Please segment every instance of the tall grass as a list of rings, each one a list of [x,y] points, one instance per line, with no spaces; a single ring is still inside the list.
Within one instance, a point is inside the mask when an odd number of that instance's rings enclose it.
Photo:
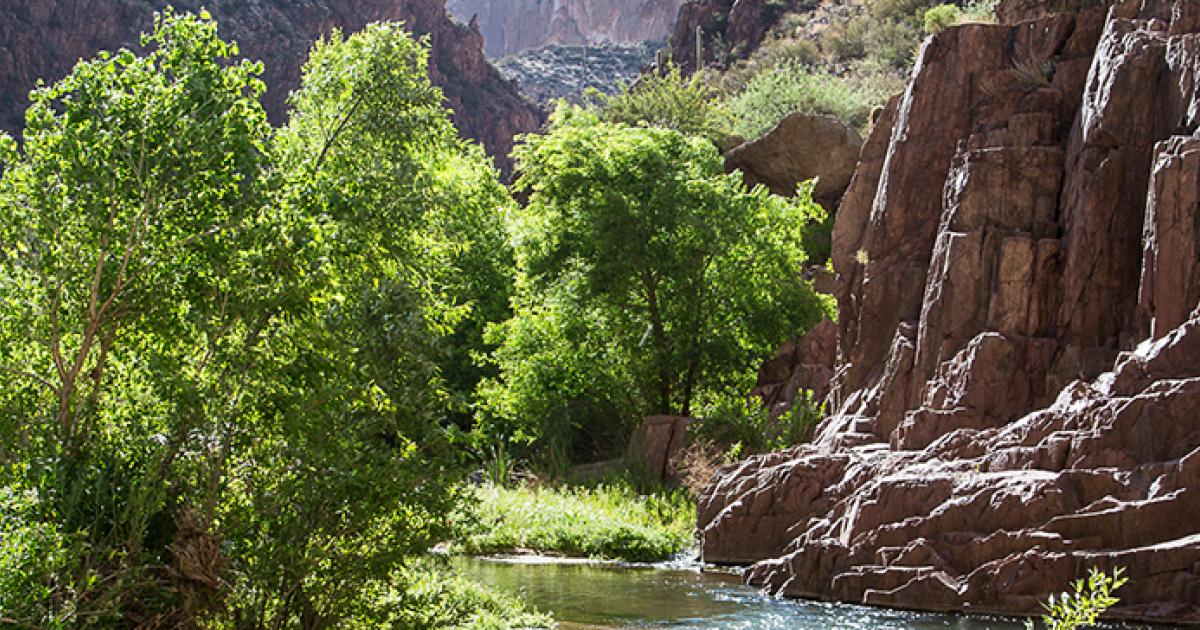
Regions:
[[[486,484],[476,490],[477,506],[465,519],[453,546],[454,550],[470,554],[504,553],[520,550],[642,562],[649,562],[669,559],[691,546],[696,513],[694,502],[684,491],[663,491],[640,496],[628,483],[613,483],[589,488],[572,486],[554,487],[521,486],[510,488]]]

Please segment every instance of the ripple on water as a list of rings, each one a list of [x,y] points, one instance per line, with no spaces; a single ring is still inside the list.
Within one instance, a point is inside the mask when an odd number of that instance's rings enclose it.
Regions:
[[[739,576],[676,568],[670,569],[607,564],[515,562],[458,558],[454,563],[465,574],[498,589],[519,595],[540,610],[552,613],[564,628],[626,628],[808,630],[835,628],[851,630],[922,630],[938,628],[965,630],[1005,630],[1023,628],[1021,622],[1011,619],[904,612],[841,604],[774,599],[741,584]]]

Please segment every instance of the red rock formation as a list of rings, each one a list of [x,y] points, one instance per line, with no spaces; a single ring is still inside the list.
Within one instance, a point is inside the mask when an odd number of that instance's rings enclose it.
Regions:
[[[625,458],[626,466],[640,466],[657,480],[674,482],[678,480],[673,464],[687,443],[687,429],[695,420],[687,417],[659,415],[646,417],[631,436]]]
[[[583,45],[637,43],[665,38],[673,27],[681,0],[448,0],[449,12],[464,22],[476,19],[485,38],[485,48],[490,56],[497,58],[543,47],[550,44]]]
[[[999,25],[966,25],[948,29],[925,46],[909,90],[879,119],[838,215],[833,252],[839,287],[839,361],[830,401],[833,411],[814,444],[749,460],[721,472],[701,498],[704,559],[723,563],[754,563],[749,582],[789,595],[924,609],[1036,613],[1039,601],[1093,567],[1127,566],[1132,582],[1122,590],[1117,616],[1200,624],[1200,397],[1200,4],[1192,0],[1123,0],[1074,13],[1053,13],[1056,1],[1005,0]]]
[[[702,38],[705,63],[714,61],[724,51],[736,51],[741,55],[747,55],[758,47],[780,17],[807,4],[806,0],[686,0],[680,9],[671,41],[673,60],[689,73],[696,68],[696,35],[699,28]]]
[[[52,82],[64,76],[78,59],[94,56],[96,51],[134,45],[138,34],[152,27],[152,13],[170,4],[181,10],[195,10],[205,5],[221,23],[222,36],[238,41],[245,56],[265,61],[268,89],[264,105],[277,124],[286,118],[286,95],[299,84],[301,68],[314,41],[335,27],[351,33],[376,20],[403,20],[417,33],[430,36],[431,49],[430,78],[443,89],[459,130],[466,137],[481,141],[503,166],[507,164],[514,134],[538,130],[542,113],[523,100],[515,86],[501,78],[484,57],[480,32],[456,24],[445,15],[444,0],[316,0],[304,3],[281,0],[179,0],[169,3],[165,0],[32,0],[0,3],[0,128],[16,133],[22,126],[27,93],[39,78]]]
[[[777,418],[791,408],[801,391],[810,392],[813,400],[824,400],[828,394],[836,356],[837,327],[833,322],[826,320],[821,322],[805,335],[796,340],[785,343],[771,360],[767,361],[759,371],[758,382],[749,395],[759,398],[767,408],[772,419]]]

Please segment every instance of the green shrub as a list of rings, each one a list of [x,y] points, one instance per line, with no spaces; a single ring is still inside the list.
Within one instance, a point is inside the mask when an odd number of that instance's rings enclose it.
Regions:
[[[728,98],[726,103],[735,120],[735,132],[747,138],[756,138],[768,131],[787,115],[795,111],[834,116],[854,129],[863,129],[869,124],[871,110],[892,96],[856,80],[839,77],[827,72],[796,64],[784,63],[754,77],[742,92]]]
[[[616,94],[610,95],[592,91],[586,95],[592,108],[602,120],[632,126],[650,126],[674,130],[687,135],[703,137],[720,144],[730,132],[730,118],[720,103],[717,92],[703,80],[701,74],[684,77],[679,67],[669,63],[664,72],[643,74],[634,85],[621,84]]]
[[[927,34],[935,34],[943,30],[948,27],[958,23],[963,18],[963,12],[958,6],[951,4],[941,4],[927,10],[924,15],[924,32]]]
[[[729,460],[756,454],[780,450],[811,441],[816,427],[825,416],[823,403],[814,399],[808,391],[801,391],[791,408],[772,420],[768,409],[757,399],[748,399],[743,395],[733,393],[713,399],[702,409],[701,421],[691,426],[692,439],[716,445],[726,450]]]
[[[996,21],[996,10],[1000,0],[972,0],[963,8],[961,22],[975,22],[990,23]]]
[[[1056,596],[1052,595],[1044,606],[1048,613],[1041,618],[1047,630],[1071,630],[1093,626],[1107,609],[1117,604],[1120,600],[1112,594],[1127,582],[1123,568],[1118,567],[1109,575],[1095,568],[1091,569],[1087,578],[1082,578],[1076,581],[1072,592],[1064,592]],[[1026,628],[1032,630],[1036,627],[1033,621],[1026,621]]]
[[[45,507],[33,491],[13,483],[0,486],[0,617],[5,625],[34,628],[61,629],[72,627],[75,620],[72,610],[76,587],[67,571],[77,560],[79,553],[78,542],[63,534],[55,523],[39,514]]]
[[[669,559],[691,546],[696,504],[684,491],[661,491],[641,496],[629,483],[616,482],[590,488],[577,486],[545,487],[518,486],[510,489],[486,484],[475,491],[476,505],[472,513],[464,515],[453,548],[471,554],[500,553],[523,549],[589,557],[648,562]]]

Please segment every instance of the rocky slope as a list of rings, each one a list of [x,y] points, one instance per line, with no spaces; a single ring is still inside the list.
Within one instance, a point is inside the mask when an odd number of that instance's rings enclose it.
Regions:
[[[647,42],[638,44],[608,44],[581,46],[571,46],[555,44],[496,60],[495,65],[506,78],[517,82],[523,93],[544,106],[549,107],[552,100],[561,99],[577,102],[587,90],[594,89],[604,93],[614,93],[621,83],[630,84],[637,80],[644,68],[652,64],[661,45]]]
[[[429,35],[432,48],[430,70],[433,81],[442,87],[455,114],[455,123],[465,136],[479,140],[505,165],[514,134],[537,130],[542,114],[522,98],[516,88],[489,65],[482,51],[483,40],[480,32],[454,23],[446,14],[443,0],[312,0],[300,3],[283,0],[115,0],[32,0],[0,3],[0,126],[13,133],[21,129],[27,93],[40,77],[52,82],[65,75],[79,58],[93,56],[97,51],[135,44],[138,33],[151,27],[153,12],[171,3],[179,10],[195,10],[204,5],[221,22],[222,36],[238,41],[245,56],[264,60],[269,91],[264,102],[274,122],[286,118],[286,95],[299,84],[300,71],[312,42],[335,27],[351,33],[376,20],[404,20],[417,33]]]
[[[813,444],[749,460],[722,471],[702,496],[700,517],[706,561],[751,564],[748,581],[787,595],[926,609],[1036,613],[1042,599],[1092,567],[1129,569],[1117,616],[1200,624],[1200,355],[1200,4],[1192,0],[1130,0],[1072,3],[1089,8],[1056,14],[1050,8],[1072,5],[1051,0],[1004,0],[998,25],[966,25],[946,30],[925,46],[909,89],[880,115],[840,209],[833,239],[839,306],[838,361],[829,401],[833,411]]]
[[[639,43],[651,40],[661,40],[669,33],[675,21],[681,0],[448,0],[448,10],[466,24],[474,18],[480,26],[488,55],[497,58],[543,47],[549,44],[582,45]]]

